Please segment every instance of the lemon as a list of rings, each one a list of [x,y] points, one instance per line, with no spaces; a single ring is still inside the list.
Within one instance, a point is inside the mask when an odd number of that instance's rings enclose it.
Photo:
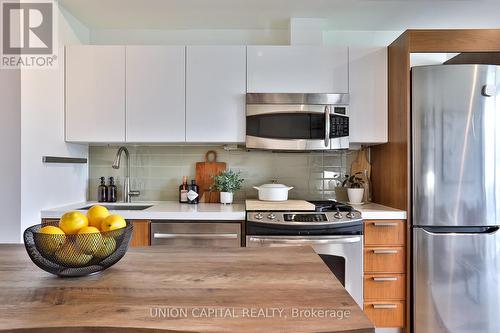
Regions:
[[[110,214],[107,208],[103,206],[98,205],[94,205],[88,210],[87,215],[88,220],[90,226],[95,227],[99,229],[104,218],[108,217]]]
[[[45,226],[40,229],[38,233],[45,234],[39,238],[37,243],[39,250],[46,254],[52,254],[56,251],[61,248],[66,241],[66,237],[64,233],[60,228],[53,226]]]
[[[59,223],[59,227],[63,230],[65,234],[75,234],[82,228],[88,226],[88,220],[86,216],[80,212],[74,211],[63,214],[61,218]]]
[[[126,222],[124,218],[122,216],[118,215],[109,215],[109,216],[105,218],[102,222],[101,227],[101,231],[105,232],[120,229],[126,227]]]
[[[103,243],[104,245],[93,255],[96,257],[102,259],[106,258],[114,252],[116,248],[116,241],[114,238],[110,237],[103,237]]]
[[[55,252],[55,257],[58,262],[63,265],[67,266],[80,267],[88,263],[92,259],[92,255],[86,254],[78,250],[74,244],[70,242],[66,242],[62,248]]]
[[[87,226],[89,227],[84,227],[79,230],[76,237],[76,244],[78,249],[82,252],[86,254],[93,254],[103,246],[103,238],[100,232],[97,228],[92,226]]]

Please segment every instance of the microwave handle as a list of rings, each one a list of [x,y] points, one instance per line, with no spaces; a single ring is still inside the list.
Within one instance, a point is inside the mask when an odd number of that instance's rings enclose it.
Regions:
[[[329,148],[330,138],[330,107],[331,106],[327,105],[325,107],[325,136],[324,141],[325,147]]]

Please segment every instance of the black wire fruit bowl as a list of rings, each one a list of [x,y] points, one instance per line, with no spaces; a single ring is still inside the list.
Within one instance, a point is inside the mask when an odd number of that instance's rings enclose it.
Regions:
[[[77,277],[97,273],[110,267],[119,261],[125,254],[128,249],[133,229],[133,225],[127,222],[127,226],[123,228],[105,232],[73,235],[48,234],[39,232],[41,228],[47,225],[52,225],[57,226],[57,223],[31,226],[24,231],[24,244],[30,258],[40,268],[50,273],[63,277]]]

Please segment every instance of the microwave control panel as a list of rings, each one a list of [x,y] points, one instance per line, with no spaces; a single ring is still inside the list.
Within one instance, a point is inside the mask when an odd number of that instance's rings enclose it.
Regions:
[[[345,116],[341,116],[335,114],[331,116],[331,133],[330,137],[332,138],[345,137],[349,136],[349,117]]]

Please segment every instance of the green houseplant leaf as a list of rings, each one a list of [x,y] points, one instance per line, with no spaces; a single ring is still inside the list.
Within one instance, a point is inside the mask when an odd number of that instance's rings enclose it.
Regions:
[[[240,189],[244,181],[242,177],[240,172],[235,172],[231,170],[227,170],[220,173],[220,174],[213,177],[214,182],[212,187],[221,192],[228,192],[233,193]]]

